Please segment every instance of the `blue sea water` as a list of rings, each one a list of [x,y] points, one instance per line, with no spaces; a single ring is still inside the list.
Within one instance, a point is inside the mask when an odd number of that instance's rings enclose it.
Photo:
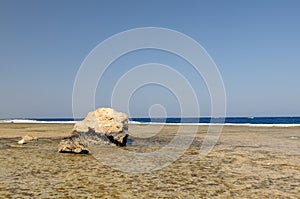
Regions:
[[[196,123],[216,123],[237,124],[300,124],[300,117],[237,117],[217,118],[204,117],[202,118],[132,118],[129,120],[144,123]]]
[[[172,117],[168,118],[131,118],[129,119],[131,123],[156,123],[179,124],[196,124],[223,123],[227,125],[264,125],[268,126],[273,125],[281,125],[300,126],[300,117],[237,117],[215,118],[206,117],[198,118],[177,118]],[[73,118],[20,118],[16,119],[6,119],[0,120],[0,122],[5,122],[26,123],[74,123],[83,119],[74,120]]]

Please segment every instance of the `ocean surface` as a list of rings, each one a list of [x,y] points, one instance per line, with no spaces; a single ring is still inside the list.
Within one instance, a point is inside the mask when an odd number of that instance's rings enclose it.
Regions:
[[[173,118],[130,118],[130,123],[135,124],[157,124],[180,125],[195,125],[193,124],[202,125],[214,124],[235,125],[258,126],[300,126],[300,117],[237,117],[215,118],[206,117],[198,118],[177,118],[171,117]],[[72,118],[17,118],[15,119],[0,119],[0,122],[5,123],[75,123],[82,120],[84,118],[75,120]]]

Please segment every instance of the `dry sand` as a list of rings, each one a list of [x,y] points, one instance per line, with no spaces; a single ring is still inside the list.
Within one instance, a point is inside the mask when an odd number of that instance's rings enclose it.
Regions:
[[[208,155],[202,158],[198,157],[199,149],[207,130],[207,126],[199,126],[197,135],[193,143],[183,156],[169,166],[150,173],[138,174],[127,173],[116,170],[104,165],[92,155],[61,154],[57,152],[57,145],[62,137],[66,136],[72,128],[73,124],[8,124],[0,123],[0,198],[300,198],[300,127],[263,127],[225,126],[218,143]],[[128,146],[126,150],[151,151],[169,142],[177,131],[178,126],[166,126],[155,136],[144,140],[130,137],[135,141],[136,145]],[[157,127],[153,126],[130,125],[130,130],[133,134],[144,133],[150,133]],[[42,138],[37,141],[23,145],[17,145],[18,138],[27,134]],[[184,126],[187,133],[191,127]]]

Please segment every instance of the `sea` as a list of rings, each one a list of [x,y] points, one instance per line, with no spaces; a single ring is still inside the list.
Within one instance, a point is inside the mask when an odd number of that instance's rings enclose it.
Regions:
[[[184,125],[209,125],[213,124],[218,125],[229,125],[250,126],[281,126],[285,127],[294,126],[300,126],[300,117],[237,117],[215,118],[208,117],[194,118],[184,118],[170,117],[168,118],[129,118],[129,123],[134,124],[153,124]],[[11,119],[0,119],[0,123],[75,123],[79,121],[83,120],[83,118],[74,120],[73,118],[17,118]]]

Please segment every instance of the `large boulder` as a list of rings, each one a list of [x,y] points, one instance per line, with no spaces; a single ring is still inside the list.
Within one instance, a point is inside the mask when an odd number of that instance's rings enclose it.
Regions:
[[[92,112],[88,113],[87,117],[82,121],[75,124],[71,132],[69,137],[64,138],[59,145],[59,152],[81,153],[85,153],[89,150],[87,148],[89,144],[114,144],[118,146],[126,146],[127,139],[128,135],[127,133],[128,129],[128,118],[126,114],[118,112],[113,109],[109,108],[100,108]]]
[[[99,108],[92,112],[88,113],[87,117],[82,121],[76,124],[75,125],[73,129],[72,134],[76,134],[78,132],[89,132],[90,130],[91,129],[97,133],[103,133],[107,136],[108,136],[110,140],[118,145],[123,146],[121,145],[126,145],[126,140],[123,139],[127,138],[128,125],[128,118],[126,114],[124,113],[118,112],[113,109],[109,108]]]

